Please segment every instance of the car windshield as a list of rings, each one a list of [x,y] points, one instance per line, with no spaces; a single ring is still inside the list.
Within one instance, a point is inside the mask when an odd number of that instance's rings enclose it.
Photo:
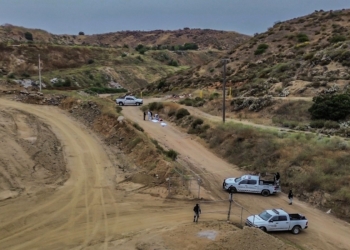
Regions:
[[[262,212],[260,215],[259,213],[259,218],[260,216],[263,220],[267,221],[273,216],[270,214],[266,211]]]
[[[240,178],[236,178],[235,181],[236,183],[241,181],[241,176]]]

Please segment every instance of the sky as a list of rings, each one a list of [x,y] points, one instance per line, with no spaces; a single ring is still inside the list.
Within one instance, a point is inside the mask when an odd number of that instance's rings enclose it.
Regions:
[[[350,8],[350,0],[0,0],[0,25],[9,24],[31,28],[42,29],[55,34],[77,34],[81,31],[87,34],[97,34],[127,30],[139,30],[146,31],[158,29],[167,30],[175,30],[187,27],[194,28],[234,31],[249,35],[264,32],[277,21],[283,21],[310,14],[316,10],[337,10]]]

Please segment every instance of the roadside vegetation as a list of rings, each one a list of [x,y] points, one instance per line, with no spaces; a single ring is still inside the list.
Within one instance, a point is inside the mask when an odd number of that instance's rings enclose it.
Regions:
[[[233,164],[248,172],[280,172],[282,176],[282,189],[286,192],[291,188],[300,199],[310,202],[323,209],[332,209],[336,215],[349,221],[350,191],[350,157],[350,147],[349,142],[341,138],[300,132],[284,132],[276,130],[261,129],[234,123],[219,124],[191,116],[187,110],[173,103],[167,103],[157,104],[153,103],[152,106],[164,106],[161,110],[163,116],[168,116],[170,120],[190,134],[196,135],[203,139],[203,142],[217,154]],[[186,115],[177,116],[178,111]]]

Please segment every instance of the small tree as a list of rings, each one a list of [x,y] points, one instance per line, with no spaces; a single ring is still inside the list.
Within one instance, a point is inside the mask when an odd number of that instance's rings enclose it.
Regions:
[[[336,121],[344,119],[350,114],[350,94],[341,94],[337,95],[328,96],[330,95],[321,96],[317,96],[313,98],[313,104],[309,110],[307,110],[311,113],[312,119],[319,119],[332,120]]]
[[[32,33],[28,32],[25,32],[24,36],[27,40],[32,41],[33,41],[33,37]]]
[[[81,31],[80,30],[79,35],[85,35],[85,33]]]

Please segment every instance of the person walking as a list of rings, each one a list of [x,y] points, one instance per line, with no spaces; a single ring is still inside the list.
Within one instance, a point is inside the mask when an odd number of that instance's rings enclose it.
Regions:
[[[194,217],[193,222],[198,222],[199,214],[201,214],[201,210],[199,204],[196,204],[194,208],[193,209],[194,213]]]
[[[275,181],[277,186],[279,186],[280,179],[280,175],[278,171],[275,175]]]
[[[148,109],[148,120],[151,120],[151,113]]]
[[[146,115],[146,111],[144,111],[143,114],[143,118],[145,121]]]
[[[288,196],[289,201],[289,205],[292,205],[293,199],[293,195],[294,197],[292,190],[290,190]]]
[[[153,120],[153,114],[151,110],[150,112],[151,120]]]

